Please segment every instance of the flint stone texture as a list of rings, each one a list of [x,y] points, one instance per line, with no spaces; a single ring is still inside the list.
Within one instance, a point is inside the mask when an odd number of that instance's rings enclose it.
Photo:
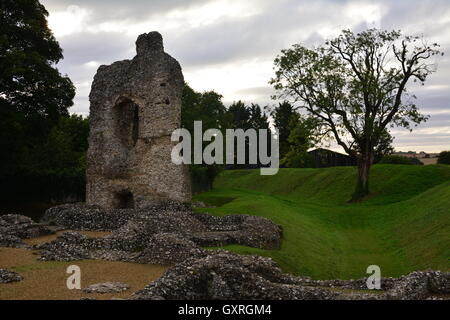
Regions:
[[[384,300],[388,299],[403,300],[444,299],[450,292],[450,273],[435,271],[418,271],[396,279],[392,278],[380,280],[387,284],[383,290],[367,290],[367,286],[361,286],[366,283],[367,278],[355,280],[335,280],[327,281],[313,280],[307,277],[298,277],[289,275],[282,272],[272,259],[258,256],[242,256],[223,251],[210,251],[208,255],[198,258],[190,258],[172,267],[159,279],[149,284],[143,290],[133,293],[133,299],[144,300],[159,300],[163,299],[172,300],[271,300]]]
[[[428,298],[432,294],[441,294],[445,295],[450,293],[450,272],[430,271],[416,271],[400,278],[394,283],[392,289],[386,294],[386,299],[397,300],[423,300]]]
[[[6,283],[17,282],[23,280],[22,276],[21,276],[17,273],[16,272],[4,269],[0,269],[0,284]]]
[[[154,300],[158,299],[177,300],[233,300],[237,299],[250,300],[291,300],[295,299],[314,300],[335,299],[339,297],[338,293],[321,288],[303,286],[296,277],[283,274],[272,259],[256,256],[242,256],[223,251],[218,251],[201,258],[191,258],[171,268],[159,279],[151,283],[142,290],[135,293],[132,298],[139,300]]]
[[[157,32],[139,35],[136,44],[137,55],[133,59],[116,62],[109,66],[101,65],[94,78],[90,95],[90,128],[89,147],[87,157],[87,205],[99,205],[103,208],[142,208],[162,201],[173,200],[181,202],[191,202],[191,193],[189,175],[186,166],[173,164],[171,160],[171,152],[175,142],[171,142],[171,133],[180,126],[181,112],[181,102],[184,80],[180,65],[174,58],[164,52],[162,36]]]
[[[62,226],[65,228],[75,230],[104,231],[110,231],[119,228],[128,222],[132,217],[134,210],[124,209],[104,209],[98,206],[88,206],[83,203],[78,203],[74,204],[66,204],[53,207],[47,210],[46,211],[40,221],[41,222],[51,225]]]
[[[42,251],[40,260],[47,261],[71,261],[84,260],[89,258],[89,249],[86,243],[89,239],[85,236],[79,233],[75,232],[65,232],[55,240],[39,245],[34,247]]]
[[[30,218],[22,215],[12,214],[5,215],[0,215],[0,247],[8,247],[19,248],[26,247],[26,244],[22,242],[23,239],[27,239],[51,234],[54,234],[59,228],[52,227],[44,224],[36,223]]]
[[[88,293],[96,293],[100,294],[115,293],[119,293],[127,290],[131,287],[129,285],[121,282],[108,282],[104,283],[100,283],[91,285],[83,290],[83,292]]]
[[[68,229],[83,230],[104,230],[113,231],[110,235],[100,238],[88,238],[78,233],[71,232],[65,233],[54,240],[35,247],[41,250],[41,260],[69,261],[84,259],[98,259],[170,265],[181,262],[191,257],[203,257],[209,253],[202,247],[221,246],[232,244],[237,244],[266,249],[276,249],[280,246],[282,234],[282,228],[265,218],[247,215],[232,215],[221,217],[216,217],[201,213],[194,213],[185,203],[170,202],[163,204],[156,205],[142,209],[105,209],[77,204],[60,206],[49,209],[43,217],[43,221],[61,226]]]

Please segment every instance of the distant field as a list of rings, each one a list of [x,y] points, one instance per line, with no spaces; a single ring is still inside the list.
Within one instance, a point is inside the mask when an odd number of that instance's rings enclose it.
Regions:
[[[356,178],[356,169],[351,167],[342,167],[319,169],[281,169],[276,176],[260,176],[258,170],[225,171],[216,179],[213,191],[197,195],[195,199],[218,207],[197,210],[217,215],[241,213],[266,217],[283,226],[284,230],[284,239],[280,250],[263,250],[240,246],[227,246],[226,249],[243,254],[257,254],[273,257],[286,272],[310,276],[316,279],[349,278],[364,277],[367,266],[374,264],[381,266],[382,276],[399,276],[415,270],[431,269],[450,270],[450,166],[441,165],[419,166],[389,165],[375,165],[371,173],[371,196],[357,204],[348,204]]]
[[[421,158],[423,159],[418,159],[423,163],[425,164],[423,165],[430,165],[437,164],[438,158]]]

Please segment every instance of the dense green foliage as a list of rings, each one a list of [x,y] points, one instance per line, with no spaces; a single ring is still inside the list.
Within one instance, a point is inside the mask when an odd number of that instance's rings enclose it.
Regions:
[[[222,96],[214,91],[209,91],[201,93],[195,91],[186,83],[183,90],[181,114],[182,127],[187,129],[192,135],[194,131],[194,121],[202,121],[203,131],[212,128],[216,128],[220,129],[225,128],[227,123],[226,116],[226,108],[222,102]]]
[[[438,161],[439,164],[450,164],[450,151],[444,151],[439,154]]]
[[[72,106],[75,89],[69,78],[61,75],[55,65],[63,58],[62,50],[47,25],[47,10],[36,0],[5,0],[0,3],[0,147],[0,161],[1,193],[3,202],[18,198],[23,202],[30,198],[55,199],[62,195],[82,195],[84,159],[87,143],[87,122],[79,117],[69,117],[68,107]]]
[[[282,160],[290,150],[291,145],[289,140],[292,129],[293,129],[291,123],[293,117],[298,116],[293,105],[286,101],[281,103],[271,111],[271,116],[273,117],[274,125],[279,131],[279,156]]]
[[[46,17],[48,14],[44,7],[36,0],[5,0],[0,3],[0,23],[1,27],[0,40],[0,145],[2,151],[0,157],[0,169],[9,171],[11,167],[24,166],[29,166],[31,162],[40,161],[34,157],[41,147],[50,132],[63,116],[68,116],[68,108],[72,105],[75,89],[70,79],[60,74],[55,65],[62,57],[62,51],[47,25]]]
[[[197,195],[196,199],[209,203],[218,207],[197,210],[219,215],[237,213],[257,215],[268,218],[283,226],[283,242],[280,250],[263,250],[240,246],[227,246],[226,249],[245,254],[258,254],[273,257],[285,271],[320,279],[364,277],[367,266],[377,263],[381,268],[382,276],[398,276],[412,271],[430,268],[448,271],[450,254],[448,243],[450,228],[449,208],[450,204],[450,167],[441,165],[427,166],[375,165],[371,171],[372,195],[363,202],[350,204],[346,202],[351,195],[356,173],[352,167],[340,167],[320,169],[281,169],[276,176],[261,176],[257,170],[227,171],[220,174],[215,183],[213,191]]]
[[[194,132],[194,121],[202,121],[202,128],[203,132],[209,129],[219,129],[225,138],[225,129],[241,129],[246,130],[252,128],[257,130],[269,128],[268,118],[263,108],[256,104],[247,105],[241,101],[234,102],[227,109],[222,102],[222,96],[214,91],[209,91],[201,93],[195,91],[186,83],[183,93],[182,102],[182,127],[187,129],[193,138]],[[214,179],[220,171],[224,168],[224,164],[216,164],[208,165],[203,163],[190,165],[190,169],[192,181],[192,188],[194,192],[209,190],[211,187]],[[203,148],[211,142],[203,142]],[[236,165],[235,167],[246,168],[247,165],[240,166]]]
[[[268,108],[267,106],[263,108],[256,104],[247,105],[241,101],[237,101],[230,105],[227,110],[227,129],[241,129],[245,131],[249,129],[254,129],[256,132],[256,137],[259,141],[259,129],[269,129],[269,121],[266,112]],[[237,164],[237,141],[234,146],[235,153],[234,160],[235,164],[227,164],[227,168],[239,169],[254,168],[259,166],[259,163],[253,164],[249,164],[249,139],[246,139],[245,144],[246,155],[245,164]],[[270,150],[270,142],[268,138],[267,150]]]
[[[13,203],[17,203],[20,205],[27,203],[54,203],[74,201],[79,201],[85,197],[85,172],[84,168],[65,168],[63,169],[57,169],[35,170],[30,169],[3,174],[1,182],[2,194],[2,205],[8,207]],[[27,212],[22,212],[22,214],[27,214]]]
[[[212,128],[223,129],[226,127],[226,109],[222,101],[222,96],[214,91],[210,91],[202,93],[197,92],[191,88],[187,83],[183,90],[181,114],[181,123],[182,127],[188,130],[193,138],[194,132],[194,121],[202,121],[202,131]],[[193,193],[197,192],[209,190],[212,186],[213,181],[215,177],[221,170],[222,166],[216,164],[209,166],[201,164],[191,164],[190,169],[192,188]]]
[[[388,130],[386,130],[381,134],[379,143],[375,149],[374,152],[374,163],[378,163],[383,158],[390,155],[394,152],[394,148],[392,144],[394,140],[394,138],[390,133]]]
[[[310,154],[308,154],[308,150],[321,142],[319,141],[323,138],[323,134],[320,131],[320,125],[316,119],[310,117],[306,118],[298,113],[294,113],[291,117],[288,127],[290,132],[287,141],[287,151],[281,159],[281,166],[291,168],[299,168],[314,167],[314,163]]]
[[[2,198],[4,202],[17,201],[25,202],[32,201],[38,202],[59,201],[64,201],[68,199],[77,200],[83,199],[85,195],[85,160],[88,143],[89,126],[88,119],[75,115],[62,117],[59,121],[50,131],[46,139],[34,152],[32,156],[34,161],[18,165],[2,172],[0,187],[2,191]]]
[[[198,93],[186,84],[183,92],[182,109],[182,127],[186,128],[192,135],[194,131],[194,121],[202,121],[202,131],[212,128],[220,129],[225,138],[225,129],[255,129],[257,134],[257,140],[259,135],[258,129],[270,129],[268,115],[272,116],[275,127],[279,129],[279,142],[280,146],[279,154],[282,167],[307,167],[312,165],[307,151],[318,143],[323,136],[320,131],[320,123],[314,119],[301,116],[289,102],[280,103],[270,110],[268,106],[262,107],[257,104],[248,105],[241,101],[236,101],[228,107],[223,106],[221,95],[213,91]],[[212,185],[212,180],[208,182],[207,177],[212,178],[225,166],[221,165],[212,165],[215,168],[203,169],[211,165],[197,164],[190,167],[194,190],[206,190],[205,187]],[[260,167],[260,164],[251,165],[246,158],[246,164],[227,164],[228,169],[244,169]],[[246,143],[247,158],[249,146],[247,138]],[[203,148],[211,142],[203,142]],[[270,140],[266,148],[270,151]]]

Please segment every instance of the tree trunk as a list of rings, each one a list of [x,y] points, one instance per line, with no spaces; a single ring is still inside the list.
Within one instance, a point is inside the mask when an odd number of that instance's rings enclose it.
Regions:
[[[358,158],[358,174],[356,188],[351,200],[351,202],[357,202],[369,194],[369,174],[371,166],[373,162],[373,150],[369,150],[362,153]]]

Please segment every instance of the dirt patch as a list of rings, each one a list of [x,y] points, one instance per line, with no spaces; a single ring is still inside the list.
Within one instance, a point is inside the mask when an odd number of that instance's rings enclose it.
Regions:
[[[151,282],[159,278],[166,271],[167,267],[156,265],[135,264],[131,263],[90,260],[67,262],[45,262],[37,260],[38,256],[36,252],[25,249],[5,248],[0,248],[0,268],[7,269],[18,272],[25,279],[19,282],[4,284],[0,284],[0,300],[77,300],[83,298],[91,298],[108,300],[112,298],[127,298],[134,292],[142,289]],[[66,273],[67,267],[74,264],[81,268],[81,287],[85,288],[92,284],[112,281],[127,283],[131,288],[125,292],[110,294],[90,294],[84,293],[80,290],[68,290],[66,284],[67,279],[70,275]]]
[[[103,237],[111,234],[111,232],[89,231],[83,231],[63,230],[65,231],[60,231],[55,233],[55,234],[38,237],[29,239],[24,239],[23,242],[29,245],[37,245],[52,241],[56,239],[59,236],[66,232],[77,232],[91,238],[94,238]]]
[[[438,158],[421,158],[420,161],[426,165],[432,165],[437,164]]]

